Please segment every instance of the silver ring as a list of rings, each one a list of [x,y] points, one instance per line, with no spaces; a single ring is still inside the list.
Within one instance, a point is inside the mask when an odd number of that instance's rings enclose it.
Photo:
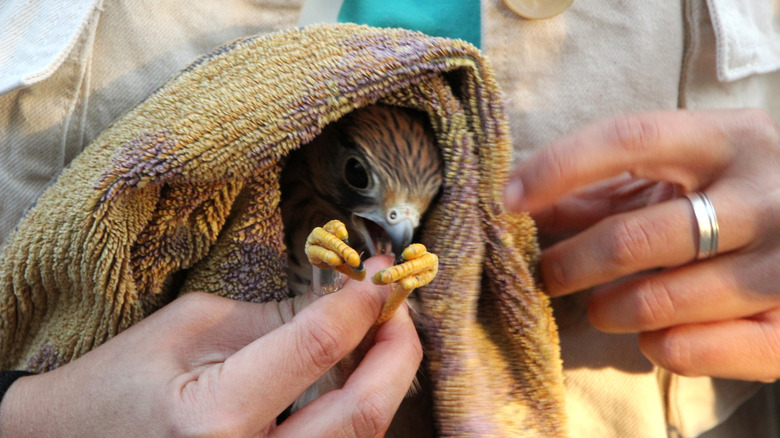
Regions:
[[[719,227],[715,210],[711,201],[703,192],[696,192],[684,195],[690,202],[692,206],[697,223],[699,232],[698,239],[698,248],[696,260],[706,259],[713,257],[717,254],[718,246]]]

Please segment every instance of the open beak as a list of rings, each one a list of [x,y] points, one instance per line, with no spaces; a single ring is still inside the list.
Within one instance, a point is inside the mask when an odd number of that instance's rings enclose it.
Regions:
[[[380,209],[352,214],[352,222],[365,240],[370,255],[387,254],[391,253],[398,258],[404,249],[411,244],[414,232],[419,223],[420,213],[416,208],[408,204],[399,204],[385,210]]]

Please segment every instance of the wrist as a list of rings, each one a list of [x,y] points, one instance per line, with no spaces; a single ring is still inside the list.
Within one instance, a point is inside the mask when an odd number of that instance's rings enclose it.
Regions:
[[[49,372],[25,376],[18,379],[9,387],[0,404],[0,438],[52,436],[79,436],[73,426],[84,424],[72,422],[69,414],[83,407],[82,397],[74,397],[73,388],[67,388],[68,375],[64,369],[60,368]]]
[[[3,394],[0,400],[0,438],[19,436],[24,436],[24,431],[29,427],[23,423],[30,415],[29,411],[25,414],[25,406],[30,398],[26,395],[29,393],[29,382],[37,377],[31,373],[21,374],[12,374],[9,372],[4,372],[3,381]]]

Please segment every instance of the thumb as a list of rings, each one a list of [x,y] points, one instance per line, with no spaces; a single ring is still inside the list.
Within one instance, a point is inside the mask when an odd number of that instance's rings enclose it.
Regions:
[[[217,339],[220,344],[236,351],[289,322],[306,308],[319,301],[328,301],[337,295],[349,295],[356,292],[364,294],[369,290],[377,292],[369,294],[375,301],[385,303],[390,287],[375,287],[368,279],[361,282],[345,278],[344,286],[339,292],[320,297],[309,291],[305,294],[277,302],[257,303],[242,302],[209,294],[191,293],[176,301],[187,301],[186,306],[179,305],[183,317],[200,326],[208,325],[210,329],[199,335],[198,341],[207,344]],[[365,261],[368,278],[376,272],[392,264],[392,258],[388,256],[376,256]],[[372,298],[363,296],[363,300]]]
[[[342,290],[313,300],[309,306],[295,315],[285,324],[281,313],[295,310],[292,302],[269,303],[257,320],[248,324],[255,324],[259,333],[265,333],[228,358],[219,369],[217,385],[211,384],[212,394],[224,408],[242,410],[249,403],[261,401],[264,408],[253,420],[259,426],[269,422],[327,370],[356,347],[377,319],[390,291],[390,287],[375,285],[369,281],[353,281],[347,281]],[[376,257],[365,262],[368,273],[372,274],[391,264],[391,257]],[[273,313],[272,307],[278,308],[275,318],[267,316]],[[286,310],[282,311],[283,306],[289,306]],[[312,298],[305,298],[300,303]]]

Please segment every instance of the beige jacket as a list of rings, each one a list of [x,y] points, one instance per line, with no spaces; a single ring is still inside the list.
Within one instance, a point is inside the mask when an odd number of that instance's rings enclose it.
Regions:
[[[615,114],[663,109],[757,107],[766,109],[780,121],[780,5],[777,0],[711,0],[643,1],[577,0],[561,16],[535,22],[518,17],[499,0],[482,0],[483,50],[491,58],[507,98],[507,108],[518,158],[567,132],[593,120]],[[22,214],[50,182],[94,137],[171,75],[202,53],[237,37],[296,26],[302,0],[231,0],[187,2],[76,0],[58,8],[58,2],[12,0],[0,4],[0,95],[0,244],[4,241]],[[582,296],[555,302],[561,334],[571,435],[576,437],[769,436],[774,433],[773,401],[768,387],[752,383],[678,377],[653,367],[640,353],[634,335],[605,335],[591,328],[585,318]]]

